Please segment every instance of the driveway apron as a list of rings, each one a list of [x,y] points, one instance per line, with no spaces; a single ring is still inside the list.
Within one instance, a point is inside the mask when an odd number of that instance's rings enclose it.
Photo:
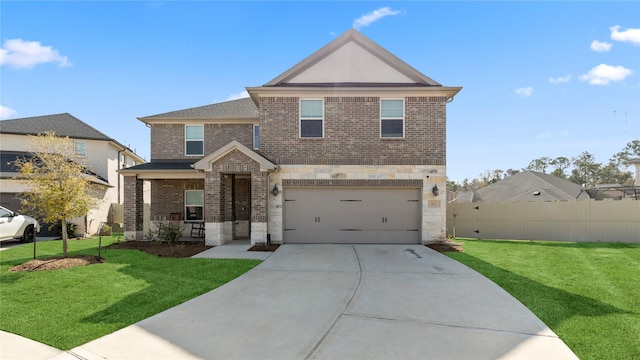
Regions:
[[[263,263],[237,279],[217,289],[128,327],[59,355],[55,359],[264,359],[494,359],[500,358],[519,359],[537,358],[576,359],[570,349],[528,309],[492,282],[465,266],[423,246],[415,245],[283,245]]]

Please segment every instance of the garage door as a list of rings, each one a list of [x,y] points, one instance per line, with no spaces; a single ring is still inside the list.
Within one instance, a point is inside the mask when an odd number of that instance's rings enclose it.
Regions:
[[[284,188],[284,243],[400,243],[404,244],[420,242],[421,205],[420,199],[421,189],[388,189],[300,188]]]
[[[18,212],[25,215],[29,215],[29,212],[24,210],[16,193],[0,193],[0,204],[5,207],[13,211]],[[38,220],[41,227],[41,231],[36,235],[39,237],[50,237],[57,236],[57,234],[49,229],[51,224],[45,223],[41,220]]]

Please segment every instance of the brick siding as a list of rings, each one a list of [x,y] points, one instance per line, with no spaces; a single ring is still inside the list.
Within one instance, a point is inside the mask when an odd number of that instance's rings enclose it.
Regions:
[[[405,138],[400,139],[380,138],[380,97],[324,97],[324,138],[303,139],[299,137],[299,97],[268,97],[260,98],[261,154],[277,164],[320,164],[343,165],[444,165],[446,153],[445,113],[446,101],[445,97],[405,97]]]
[[[151,220],[156,221],[165,221],[170,219],[170,213],[180,213],[183,221],[185,218],[185,209],[184,196],[185,190],[204,190],[204,181],[200,179],[189,179],[185,180],[173,179],[165,180],[151,180],[151,192],[153,199],[151,202],[150,212]]]
[[[124,210],[124,227],[126,231],[143,231],[143,213],[144,209],[143,192],[143,181],[131,176],[126,176],[124,179],[124,194],[125,198],[130,200],[125,203]]]
[[[195,159],[200,157],[189,156],[185,156],[184,124],[154,124],[151,128],[151,161],[158,160]],[[204,129],[204,154],[205,156],[234,140],[238,141],[249,148],[253,146],[253,124],[205,124]]]

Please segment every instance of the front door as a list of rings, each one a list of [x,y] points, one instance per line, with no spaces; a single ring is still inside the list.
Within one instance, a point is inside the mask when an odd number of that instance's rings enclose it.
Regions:
[[[251,184],[250,175],[242,176],[244,175],[235,175],[234,188],[233,187],[234,221],[234,239],[244,239],[250,237],[251,196]]]

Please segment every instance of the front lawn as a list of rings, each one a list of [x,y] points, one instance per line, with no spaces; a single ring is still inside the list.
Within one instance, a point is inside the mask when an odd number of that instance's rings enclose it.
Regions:
[[[600,243],[568,243],[525,241],[459,240],[464,242],[464,253],[445,253],[450,257],[463,263],[488,277],[519,300],[530,309],[544,322],[582,359],[640,359],[640,244]]]
[[[8,272],[9,268],[33,259],[33,243],[0,251],[0,329],[30,338],[63,350],[70,349],[156,314],[227,283],[259,264],[258,260],[221,259],[161,258],[137,250],[103,249],[101,255],[106,259],[104,263],[60,270],[25,272]],[[69,255],[97,255],[98,240],[69,240]],[[61,241],[37,242],[37,258],[61,255]],[[103,247],[113,242],[114,237],[103,237]]]

